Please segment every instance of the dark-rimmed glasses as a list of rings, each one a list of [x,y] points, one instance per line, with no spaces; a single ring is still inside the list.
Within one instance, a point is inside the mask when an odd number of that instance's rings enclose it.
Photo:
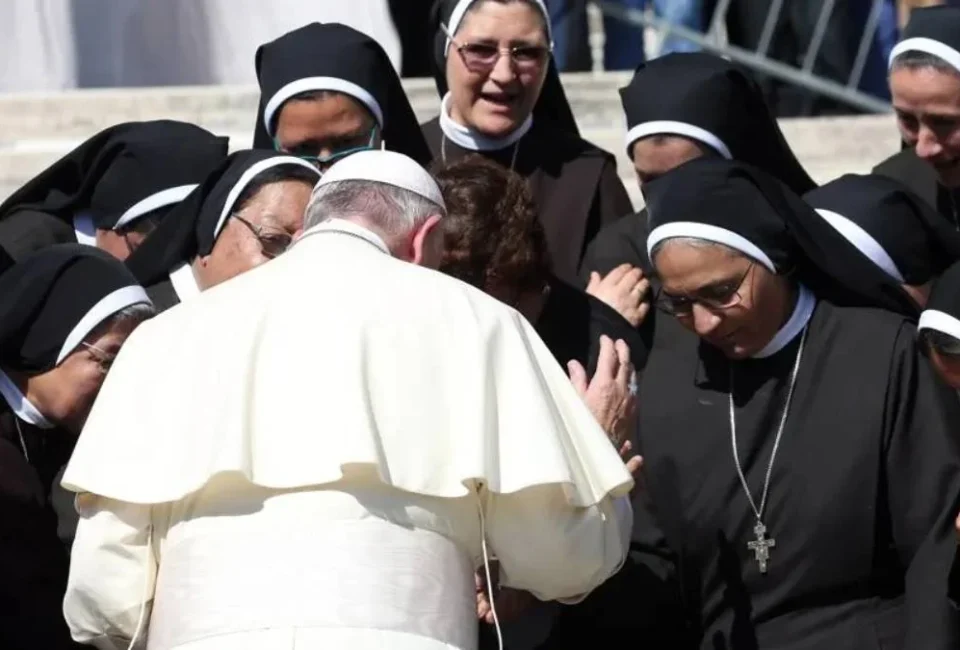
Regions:
[[[956,357],[960,358],[960,339],[940,331],[926,328],[921,330],[917,333],[917,338],[923,350],[930,351],[935,351],[938,355],[950,357]]]
[[[289,248],[293,241],[293,237],[286,233],[276,232],[265,232],[262,226],[257,226],[236,214],[230,215],[239,222],[246,226],[258,241],[263,255],[269,259],[273,259],[283,253]]]
[[[283,147],[277,138],[274,138],[274,147],[277,152],[299,158],[318,166],[328,166],[336,161],[358,152],[376,149],[376,142],[379,130],[379,126],[375,125],[371,129],[365,145],[349,145],[338,149],[334,148],[331,154],[323,155],[307,150],[312,144],[297,145],[288,150]],[[346,136],[339,139],[342,141],[355,141],[363,136],[359,134],[352,136]]]
[[[690,296],[677,296],[669,294],[661,287],[658,291],[655,301],[657,308],[666,313],[676,316],[683,316],[691,314],[694,304],[698,304],[711,311],[723,311],[738,305],[742,299],[740,291],[744,283],[756,264],[752,262],[737,282],[719,283],[700,290],[698,295]]]
[[[552,48],[543,46],[526,44],[503,48],[490,43],[461,43],[450,33],[446,25],[440,24],[441,28],[447,37],[455,47],[467,68],[473,72],[488,72],[495,67],[501,56],[508,56],[516,70],[522,72],[530,72],[539,69],[552,52]]]

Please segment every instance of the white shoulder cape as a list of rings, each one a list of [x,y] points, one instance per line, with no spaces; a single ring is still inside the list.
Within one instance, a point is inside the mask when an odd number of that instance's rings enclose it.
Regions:
[[[133,503],[152,504],[175,501],[201,488],[213,475],[236,472],[259,486],[281,489],[332,483],[346,476],[381,481],[402,490],[431,496],[460,497],[484,487],[491,492],[511,493],[539,485],[558,485],[571,505],[586,507],[628,492],[633,483],[617,453],[535,331],[517,312],[459,281],[391,257],[363,238],[334,231],[303,238],[289,253],[170,310],[139,327],[124,346],[99,395],[62,481],[64,488]]]

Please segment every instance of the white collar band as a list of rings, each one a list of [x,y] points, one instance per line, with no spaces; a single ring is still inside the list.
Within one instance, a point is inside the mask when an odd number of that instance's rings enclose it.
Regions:
[[[891,52],[889,62],[889,67],[892,68],[896,59],[905,52],[914,51],[923,52],[938,57],[947,63],[960,73],[960,52],[952,47],[942,42],[933,39],[922,37],[915,37],[903,40],[894,47]]]
[[[56,366],[60,364],[73,350],[77,348],[86,336],[112,315],[126,308],[136,304],[152,305],[152,302],[141,285],[131,285],[116,290],[104,297],[92,307],[74,327],[65,340],[60,350],[56,362]]]
[[[901,284],[905,282],[902,274],[891,257],[878,241],[874,238],[859,225],[840,214],[824,209],[816,209],[817,213],[854,246],[878,267]]]
[[[11,408],[15,416],[21,420],[41,429],[51,429],[55,426],[31,403],[8,375],[0,369],[0,395]]]
[[[363,104],[373,115],[380,129],[384,129],[384,118],[382,108],[377,100],[369,91],[354,83],[338,77],[320,76],[322,77],[310,77],[298,79],[285,85],[270,98],[264,109],[264,127],[271,137],[275,135],[275,130],[271,128],[273,119],[285,102],[299,94],[315,91],[334,91],[350,96]]]
[[[113,230],[118,230],[132,223],[153,211],[166,206],[181,202],[199,185],[189,184],[166,189],[151,195],[138,202],[125,211],[123,215],[116,221]]]
[[[802,332],[811,319],[816,303],[816,298],[810,290],[800,285],[796,306],[790,318],[763,349],[753,355],[752,358],[764,358],[772,356],[784,348]]]
[[[652,262],[652,253],[655,247],[661,242],[671,238],[686,237],[719,243],[739,251],[764,266],[771,272],[776,274],[777,270],[771,259],[755,244],[737,233],[721,227],[697,222],[670,222],[657,227],[649,234],[647,241],[647,250]]]
[[[92,216],[88,213],[79,213],[74,215],[73,222],[76,239],[78,243],[90,246],[96,246],[96,228],[93,222]]]
[[[629,130],[626,137],[626,148],[628,152],[635,142],[646,137],[656,135],[674,135],[686,137],[711,147],[727,160],[733,160],[733,155],[729,148],[719,137],[707,130],[692,124],[677,121],[657,120],[638,124]]]
[[[193,273],[193,269],[190,263],[186,262],[181,264],[168,274],[171,285],[179,300],[183,302],[201,293],[201,290]]]
[[[462,148],[473,151],[494,151],[506,148],[516,143],[528,133],[533,124],[532,114],[527,117],[518,128],[503,138],[493,138],[458,123],[450,115],[450,106],[451,96],[448,92],[442,100],[439,123],[442,132],[450,140]]]

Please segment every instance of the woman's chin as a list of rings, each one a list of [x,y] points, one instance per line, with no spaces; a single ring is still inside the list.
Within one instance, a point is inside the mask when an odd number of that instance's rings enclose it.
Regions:
[[[474,128],[481,133],[490,138],[496,139],[505,137],[511,134],[518,128],[520,121],[511,115],[507,114],[500,114],[484,112],[479,112],[474,114]]]

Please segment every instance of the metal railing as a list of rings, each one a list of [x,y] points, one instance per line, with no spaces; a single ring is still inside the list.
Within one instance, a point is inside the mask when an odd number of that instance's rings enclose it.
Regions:
[[[702,33],[660,18],[649,12],[624,7],[608,0],[592,0],[602,12],[641,29],[649,27],[658,32],[661,44],[667,35],[685,39],[708,51],[724,57],[761,73],[868,112],[883,113],[892,111],[889,102],[864,92],[859,88],[880,23],[883,0],[873,0],[865,23],[864,31],[846,84],[814,74],[814,68],[836,3],[852,0],[824,0],[815,26],[810,44],[799,67],[771,58],[769,52],[785,0],[772,0],[756,50],[750,50],[727,42],[725,36],[725,24],[732,0],[718,0],[707,33]]]

